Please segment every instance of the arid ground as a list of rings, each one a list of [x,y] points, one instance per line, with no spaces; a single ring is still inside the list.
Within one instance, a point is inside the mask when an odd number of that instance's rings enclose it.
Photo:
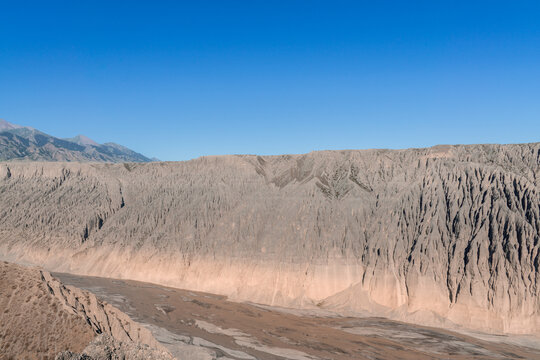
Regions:
[[[91,291],[99,298],[110,303],[129,315],[137,322],[147,324],[155,337],[180,359],[213,359],[217,358],[242,359],[469,359],[540,359],[540,344],[535,338],[523,336],[498,336],[478,334],[466,334],[433,328],[412,325],[380,318],[361,318],[337,316],[328,312],[300,311],[229,301],[222,296],[183,290],[134,281],[82,276],[60,273],[54,275],[64,283]]]
[[[540,335],[540,143],[508,145],[437,146],[423,149],[322,151],[299,155],[262,156],[250,155],[209,156],[183,162],[133,164],[9,162],[0,164],[0,258],[8,261],[38,265],[50,271],[135,280],[227,296],[234,300],[309,310],[321,304],[326,309],[344,314],[361,312],[405,322],[446,329],[453,325],[488,333]]]
[[[210,156],[182,162],[104,164],[88,163],[5,162],[0,164],[0,260],[40,266],[30,277],[50,299],[51,306],[26,294],[24,277],[3,274],[7,311],[3,313],[3,346],[37,349],[27,328],[40,332],[41,326],[55,321],[54,298],[69,313],[89,320],[94,336],[103,332],[126,343],[135,339],[162,352],[163,344],[180,359],[275,359],[307,359],[538,358],[540,323],[540,143],[506,145],[448,145],[422,149],[322,151],[298,155],[261,156],[251,155]],[[49,271],[57,273],[72,289],[45,275]],[[100,304],[92,293],[85,293],[77,287],[89,290],[113,305]],[[111,280],[64,275],[60,273],[105,277]],[[148,327],[140,328],[128,316]]]
[[[51,359],[62,360],[110,360],[115,359],[144,360],[148,359],[159,360],[173,360],[167,350],[157,342],[149,331],[130,319],[127,315],[105,302],[99,300],[91,293],[75,287],[65,286],[47,272],[35,267],[31,267],[0,261],[0,360],[47,360]]]

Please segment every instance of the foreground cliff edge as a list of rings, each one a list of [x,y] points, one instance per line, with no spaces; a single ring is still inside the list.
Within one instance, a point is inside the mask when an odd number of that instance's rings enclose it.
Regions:
[[[495,333],[540,334],[540,244],[540,143],[513,145],[442,146],[425,149],[314,152],[307,155],[206,157],[186,162],[138,164],[15,163],[0,164],[0,254],[5,259],[42,265],[49,270],[138,280],[226,295],[233,299],[300,308],[320,307],[345,312],[377,314],[416,323],[440,326],[458,326]]]
[[[0,262],[0,329],[0,359],[45,359],[70,360],[80,359],[76,353],[85,353],[87,360],[113,358],[173,360],[172,356],[154,339],[150,331],[131,320],[128,316],[112,306],[97,299],[92,293],[70,286],[65,286],[45,271],[4,262]]]

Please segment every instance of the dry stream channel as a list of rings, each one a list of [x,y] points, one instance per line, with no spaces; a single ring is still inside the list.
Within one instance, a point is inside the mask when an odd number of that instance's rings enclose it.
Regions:
[[[142,282],[75,275],[63,273],[54,273],[65,285],[72,285],[87,290],[126,313],[134,320],[148,327],[156,339],[166,346],[177,359],[236,359],[241,360],[262,359],[292,359],[296,360],[339,359],[540,359],[540,345],[537,339],[530,337],[501,336],[467,332],[457,332],[408,324],[381,318],[367,317],[361,318],[340,316],[328,312],[308,310],[292,310],[245,303],[232,302],[221,296],[166,287]]]

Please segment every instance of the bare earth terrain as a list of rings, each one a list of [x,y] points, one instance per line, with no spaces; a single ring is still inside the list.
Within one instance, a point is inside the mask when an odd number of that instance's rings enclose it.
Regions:
[[[206,157],[184,162],[129,164],[7,162],[0,164],[0,257],[9,261],[37,264],[52,271],[144,281],[174,287],[224,295],[232,299],[278,306],[308,309],[323,308],[343,314],[362,313],[425,325],[448,328],[462,327],[495,334],[540,334],[540,143],[508,145],[438,146],[424,149],[323,151],[300,155],[264,156],[249,155]]]
[[[179,359],[292,359],[303,360],[328,359],[540,359],[540,343],[534,337],[496,336],[484,335],[485,339],[440,329],[418,326],[381,318],[342,317],[329,312],[288,310],[252,304],[227,301],[223,296],[177,289],[136,281],[80,276],[62,273],[54,273],[62,282],[94,292],[100,299],[108,302],[129,315],[137,322],[147,324],[156,339],[160,341]]]
[[[74,287],[65,286],[47,272],[36,268],[31,268],[0,261],[0,359],[35,359],[80,360],[74,353],[85,353],[84,360],[117,360],[126,358],[132,360],[172,360],[171,356],[153,337],[149,331],[133,321],[125,314],[108,304],[97,299],[93,294]]]
[[[36,321],[36,331],[60,315],[53,305],[58,300],[68,313],[83,318],[95,334],[105,333],[115,341],[142,343],[158,349],[166,343],[176,357],[208,359],[223,357],[231,359],[272,358],[302,359],[399,358],[536,358],[540,335],[540,144],[439,146],[424,149],[323,151],[297,155],[266,156],[246,155],[204,157],[185,162],[136,164],[20,162],[0,162],[0,260],[37,265],[44,269],[29,294],[23,275],[3,275],[2,309],[3,349],[33,349],[35,355],[43,348],[39,339],[32,338],[26,325]],[[141,281],[162,286],[104,279],[79,286],[93,290],[151,328],[141,327],[125,314],[99,302],[93,294],[64,286],[46,275],[47,271]],[[55,300],[43,300],[43,283],[50,285]],[[68,315],[60,324],[84,333]],[[99,339],[96,347],[108,347],[107,339]],[[66,282],[83,280],[62,275]],[[84,343],[68,345],[80,348]]]
[[[52,359],[59,352],[65,350],[81,351],[96,336],[84,319],[66,311],[60,301],[50,294],[46,284],[42,281],[40,272],[36,269],[29,269],[15,265],[0,262],[0,359],[8,359],[13,357],[35,359],[47,358]]]

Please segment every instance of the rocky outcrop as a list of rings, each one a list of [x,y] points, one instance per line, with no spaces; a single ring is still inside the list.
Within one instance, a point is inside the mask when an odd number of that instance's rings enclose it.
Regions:
[[[156,341],[148,330],[132,320],[125,314],[108,304],[99,300],[92,293],[70,286],[64,286],[47,272],[34,268],[30,268],[4,262],[0,262],[0,350],[0,359],[37,359],[52,358],[60,352],[83,352],[91,355],[95,359],[139,359],[143,358],[172,359],[169,353]],[[118,357],[101,357],[101,353],[118,354]],[[104,335],[94,341],[96,335]],[[144,357],[150,353],[154,356]]]
[[[38,270],[4,262],[0,262],[0,359],[52,359],[59,352],[64,350],[81,351],[96,335],[83,319],[70,312],[65,311],[61,302],[49,293],[47,286],[41,279]]]
[[[117,341],[122,342],[138,344],[143,344],[152,348],[165,350],[160,343],[156,341],[149,330],[130,319],[129,316],[107,303],[100,300],[93,294],[87,291],[70,286],[65,286],[46,271],[40,271],[41,278],[49,291],[64,306],[65,310],[85,320],[86,323],[91,326],[94,334],[107,334]]]
[[[34,262],[59,271],[134,279],[228,295],[233,298],[286,306],[318,306],[347,311],[366,311],[422,323],[448,323],[495,332],[540,333],[540,244],[540,143],[516,145],[441,146],[425,149],[314,152],[306,155],[205,157],[187,162],[113,165],[54,163],[2,164],[0,168],[0,252],[4,258]]]
[[[131,342],[122,342],[109,335],[99,335],[80,353],[75,353],[71,351],[66,351],[58,354],[54,360],[122,360],[126,359],[135,360],[145,360],[149,359],[158,360],[172,360],[171,356],[166,353],[147,346]]]

